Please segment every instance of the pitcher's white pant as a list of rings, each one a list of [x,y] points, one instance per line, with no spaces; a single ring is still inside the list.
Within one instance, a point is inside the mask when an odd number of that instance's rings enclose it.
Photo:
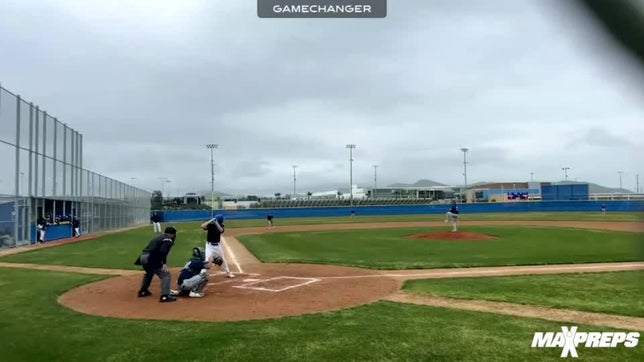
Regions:
[[[220,268],[224,270],[226,274],[230,276],[232,274],[228,266],[223,250],[221,242],[215,245],[214,245],[206,241],[205,252],[206,256],[206,260],[212,261],[214,254],[218,254],[222,258],[223,262]]]
[[[457,224],[459,216],[459,214],[455,214],[451,212],[447,211],[446,216],[445,222],[451,221],[453,227],[452,230],[454,232],[458,231],[457,230]]]
[[[153,229],[155,233],[161,233],[161,224],[158,222],[153,222]]]

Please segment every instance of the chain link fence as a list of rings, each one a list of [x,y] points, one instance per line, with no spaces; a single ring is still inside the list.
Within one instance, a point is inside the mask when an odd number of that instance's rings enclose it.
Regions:
[[[36,241],[35,228],[38,218],[48,219],[53,232],[62,225],[67,225],[75,216],[80,222],[82,232],[92,233],[143,224],[149,221],[151,194],[146,191],[90,171],[83,168],[82,156],[83,136],[46,112],[0,86],[0,247],[10,247]],[[67,226],[70,235],[71,237],[71,227]]]

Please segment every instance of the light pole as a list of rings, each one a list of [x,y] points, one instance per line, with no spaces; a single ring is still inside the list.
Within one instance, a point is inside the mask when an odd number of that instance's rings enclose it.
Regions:
[[[534,172],[530,172],[530,181],[533,182],[533,176]]]
[[[374,199],[376,195],[377,185],[377,171],[378,165],[373,165],[374,171],[374,188],[373,197]]]
[[[621,192],[622,186],[622,177],[623,171],[619,171],[617,172],[619,176],[619,186]]]
[[[296,197],[296,168],[299,166],[295,165],[290,166],[293,168],[293,197]]]
[[[164,191],[165,183],[167,179],[167,177],[159,177],[159,178],[161,181],[161,186],[162,198],[166,197],[165,196]]]
[[[636,174],[636,192],[638,195],[640,191],[639,190],[639,174]]]
[[[468,148],[461,148],[461,150],[463,153],[464,174],[463,172],[464,180],[464,191],[466,196],[467,194],[467,164],[466,155],[468,151]],[[466,197],[466,202],[467,200],[467,195]]]
[[[348,148],[350,152],[350,157],[349,162],[350,160],[350,204],[353,209],[353,199],[352,170],[352,164],[353,160],[352,155],[352,150],[356,148],[356,144],[348,144],[347,143],[346,148]]]
[[[570,170],[570,167],[563,167],[562,169],[564,172],[566,182],[568,179],[568,170]]]
[[[207,148],[210,149],[211,159],[211,218],[214,217],[215,202],[214,197],[214,149],[218,149],[218,144],[206,144]]]

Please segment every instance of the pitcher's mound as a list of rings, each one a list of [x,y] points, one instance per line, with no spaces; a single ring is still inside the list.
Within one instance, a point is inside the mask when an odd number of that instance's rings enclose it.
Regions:
[[[407,238],[414,239],[420,239],[443,240],[486,240],[497,239],[494,237],[489,235],[471,232],[463,231],[452,232],[451,230],[449,231],[444,231],[432,232],[407,236]]]

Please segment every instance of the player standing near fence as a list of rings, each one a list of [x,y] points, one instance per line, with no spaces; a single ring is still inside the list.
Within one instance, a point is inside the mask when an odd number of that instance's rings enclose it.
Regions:
[[[47,220],[44,217],[40,216],[42,217],[38,218],[37,223],[38,235],[37,242],[43,243],[45,240],[46,231],[47,227],[49,224]]]
[[[224,232],[224,215],[218,214],[213,218],[205,222],[200,227],[207,232],[206,239],[205,252],[207,261],[212,262],[217,256],[221,257],[222,261],[221,267],[229,278],[235,277],[229,268],[223,252],[222,244],[223,240],[222,235]]]
[[[158,213],[154,212],[150,219],[152,224],[153,224],[153,231],[156,233],[161,233],[161,225],[160,223],[161,219]]]
[[[80,237],[81,233],[80,232],[80,220],[76,217],[74,217],[72,221],[73,235],[73,236],[77,238]]]

